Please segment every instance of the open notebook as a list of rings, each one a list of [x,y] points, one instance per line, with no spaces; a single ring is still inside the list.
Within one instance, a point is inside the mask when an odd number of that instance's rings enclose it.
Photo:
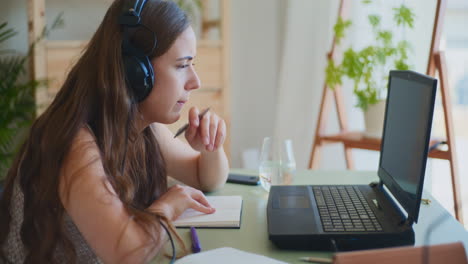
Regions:
[[[177,227],[188,227],[192,226],[196,227],[217,228],[240,228],[240,223],[242,207],[242,196],[207,196],[208,201],[216,210],[216,212],[212,214],[206,214],[190,209],[186,210],[173,224]]]

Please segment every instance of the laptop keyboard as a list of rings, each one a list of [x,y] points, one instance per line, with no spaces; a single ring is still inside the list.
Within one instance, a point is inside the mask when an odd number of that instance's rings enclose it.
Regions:
[[[359,189],[355,186],[313,186],[313,191],[317,204],[324,232],[381,232],[382,228],[374,213],[371,209],[367,201],[364,197]]]

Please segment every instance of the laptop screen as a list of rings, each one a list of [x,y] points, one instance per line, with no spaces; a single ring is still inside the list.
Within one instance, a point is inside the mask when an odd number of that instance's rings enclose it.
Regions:
[[[430,77],[409,71],[390,71],[387,102],[379,168],[379,177],[410,216],[417,222],[426,164],[428,147],[430,137],[437,81]]]

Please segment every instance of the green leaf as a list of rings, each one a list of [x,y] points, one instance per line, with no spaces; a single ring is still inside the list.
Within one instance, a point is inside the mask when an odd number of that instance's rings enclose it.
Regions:
[[[27,62],[32,51],[31,49],[24,55],[4,49],[0,51],[0,150],[0,180],[2,179],[10,165],[21,144],[25,138],[26,132],[32,124],[35,114],[35,103],[34,90],[44,83],[44,81],[36,80],[29,80],[26,71],[28,66]],[[5,22],[0,25],[0,40],[3,41],[15,35],[14,30],[9,28]],[[40,40],[40,36],[31,46],[31,48]],[[56,27],[60,23],[54,23]]]
[[[366,98],[365,91],[356,91],[354,92],[357,97],[357,102],[356,107],[360,108],[364,111],[366,111],[368,107],[368,104]]]
[[[404,40],[401,40],[403,41],[399,41],[397,45],[397,50],[400,57],[406,59],[408,58],[408,51],[412,50],[411,45],[408,41]]]
[[[372,2],[372,0],[362,0],[362,3],[365,4],[371,4]]]
[[[361,51],[357,52],[357,56],[359,60],[361,63],[360,67],[363,69],[370,66],[372,67],[375,63],[375,59],[377,50],[377,47],[373,46],[368,46],[364,48]],[[359,70],[363,72],[365,70]]]
[[[0,43],[1,43],[18,34],[17,33],[17,32],[12,29],[3,29],[3,27],[0,27]],[[8,24],[4,23],[3,22],[2,26],[5,25],[5,26]]]
[[[382,30],[384,31],[379,31],[377,34],[377,40],[382,41],[384,45],[388,46],[391,45],[392,40],[393,36],[393,34],[392,32],[387,30]]]
[[[380,25],[381,17],[377,15],[370,15],[368,16],[369,22],[373,28],[377,28]]]
[[[401,60],[396,60],[395,63],[395,68],[398,70],[409,70],[410,68],[409,66],[404,60],[400,59]]]
[[[377,62],[381,65],[385,65],[387,57],[387,55],[385,51],[385,49],[380,48],[376,50],[376,55],[375,57]]]
[[[340,44],[342,39],[345,37],[345,33],[346,29],[350,27],[352,23],[351,22],[350,20],[343,20],[342,17],[338,17],[337,23],[336,23],[334,27],[335,39],[337,45],[339,45]]]
[[[411,48],[409,42],[405,40],[394,43],[394,29],[380,29],[381,25],[381,18],[379,14],[369,14],[368,21],[373,30],[368,34],[373,34],[375,41],[361,49],[354,49],[350,47],[345,48],[340,61],[333,61],[329,60],[326,70],[326,83],[332,90],[338,85],[342,85],[343,79],[347,78],[351,80],[353,84],[353,91],[357,98],[357,102],[356,106],[366,110],[368,106],[377,103],[387,88],[384,84],[388,82],[388,70],[395,69],[405,70],[411,68],[407,61]],[[415,16],[412,10],[403,5],[393,9],[394,13],[394,20],[398,26],[413,28]],[[346,29],[351,25],[351,21],[339,18],[334,28],[336,43],[339,43],[345,36]],[[361,1],[366,5],[373,1]]]
[[[50,30],[47,31],[49,32],[59,28],[63,28],[64,26],[64,21],[63,17],[64,13],[63,11],[56,16],[51,26],[50,25]]]
[[[364,111],[368,110],[369,105],[375,104],[379,101],[378,98],[378,90],[375,86],[375,83],[372,83],[372,82],[367,85],[365,89],[359,90],[355,90],[354,92],[356,95],[358,100],[356,106],[360,108]]]
[[[363,68],[363,57],[361,54],[357,53],[351,48],[350,48],[345,51],[343,58],[342,67],[343,65],[343,73],[351,79],[359,79],[362,74]]]
[[[413,11],[404,5],[403,4],[398,8],[393,8],[394,12],[394,21],[395,19],[397,25],[408,26],[409,28],[413,28],[414,24],[415,15]]]
[[[329,58],[328,63],[328,64],[326,68],[326,79],[325,81],[328,87],[334,90],[337,86],[342,85],[342,74],[343,76],[342,69],[338,66],[336,66],[333,60]]]

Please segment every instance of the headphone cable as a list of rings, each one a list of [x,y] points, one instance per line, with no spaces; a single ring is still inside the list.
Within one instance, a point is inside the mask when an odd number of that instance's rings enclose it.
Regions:
[[[161,226],[163,227],[167,234],[170,240],[171,245],[172,249],[172,257],[170,261],[170,264],[171,264],[175,263],[176,257],[176,250],[173,239],[167,227],[160,221]]]

